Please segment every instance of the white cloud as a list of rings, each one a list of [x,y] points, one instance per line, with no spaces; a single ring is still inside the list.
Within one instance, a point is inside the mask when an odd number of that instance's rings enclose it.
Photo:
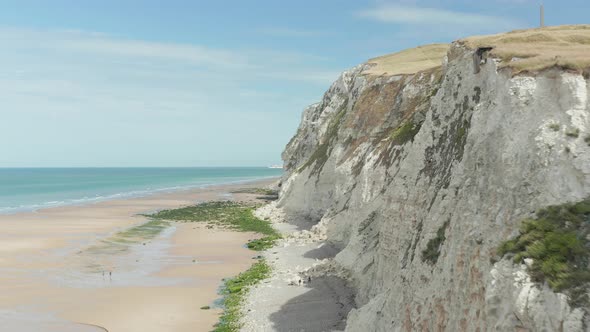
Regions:
[[[481,27],[507,29],[515,27],[519,25],[517,21],[507,18],[481,14],[460,12],[442,9],[404,5],[402,4],[381,4],[376,7],[360,11],[357,13],[359,17],[385,23],[416,25],[440,25],[446,27],[452,26],[473,27]]]

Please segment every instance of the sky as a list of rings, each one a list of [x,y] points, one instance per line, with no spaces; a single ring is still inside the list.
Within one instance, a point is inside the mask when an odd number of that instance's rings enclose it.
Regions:
[[[342,71],[377,56],[428,43],[449,42],[468,35],[493,33],[538,26],[538,1],[519,0],[457,1],[356,1],[332,0],[267,1],[89,0],[28,0],[0,1],[0,167],[107,167],[153,166],[176,167],[207,166],[264,166],[280,163],[280,154],[299,124],[302,110],[308,105],[317,102]],[[589,23],[590,2],[585,0],[545,2],[547,25]]]

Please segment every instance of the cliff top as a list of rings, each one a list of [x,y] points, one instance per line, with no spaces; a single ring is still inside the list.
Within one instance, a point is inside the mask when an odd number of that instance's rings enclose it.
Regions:
[[[368,60],[368,63],[373,65],[362,73],[377,76],[384,75],[412,74],[424,70],[436,67],[441,65],[444,56],[446,55],[449,48],[449,44],[430,44],[378,57]]]
[[[475,36],[462,39],[457,42],[475,50],[480,47],[493,47],[491,55],[502,60],[500,66],[512,68],[515,73],[526,71],[537,71],[556,66],[566,69],[580,70],[590,68],[590,25],[565,25],[513,31],[494,35]],[[440,66],[444,57],[449,49],[450,44],[430,44],[374,58],[366,62],[373,65],[362,73],[375,76],[386,75],[413,74],[421,71]]]
[[[565,25],[523,30],[519,30],[493,35],[469,37],[458,41],[470,48],[487,47],[493,47],[491,55],[502,60],[501,66],[513,68],[514,72],[531,71],[537,71],[554,66],[577,70],[585,69],[590,67],[590,25]]]

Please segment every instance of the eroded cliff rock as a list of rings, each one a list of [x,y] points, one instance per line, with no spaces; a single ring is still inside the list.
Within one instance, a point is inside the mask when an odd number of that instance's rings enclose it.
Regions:
[[[542,67],[535,62],[534,72],[515,64],[520,58],[495,57],[493,47],[484,49],[472,40],[453,43],[439,66],[423,68],[412,74],[385,73],[376,77],[372,64],[363,64],[345,72],[332,86],[321,101],[305,110],[300,127],[283,154],[286,170],[278,205],[287,216],[325,224],[327,239],[341,249],[333,261],[347,270],[357,291],[357,307],[348,314],[346,331],[561,331],[584,331],[588,325],[587,308],[571,308],[564,294],[554,292],[547,286],[532,282],[525,267],[506,258],[498,260],[496,250],[502,242],[516,235],[521,221],[545,206],[582,200],[590,195],[590,84],[587,72],[571,63],[568,67],[544,58]],[[582,25],[574,34],[590,39],[590,30]],[[517,33],[509,36],[520,45]]]

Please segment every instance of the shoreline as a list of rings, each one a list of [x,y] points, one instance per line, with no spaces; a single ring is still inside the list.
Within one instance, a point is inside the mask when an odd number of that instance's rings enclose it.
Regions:
[[[0,216],[5,215],[12,215],[21,213],[34,212],[53,208],[81,206],[116,200],[133,199],[147,197],[154,195],[163,195],[209,188],[214,187],[230,185],[246,185],[253,182],[268,181],[281,178],[279,176],[267,176],[250,179],[238,180],[224,182],[182,186],[167,187],[150,190],[138,190],[116,193],[105,196],[99,196],[92,198],[85,197],[83,198],[69,199],[65,201],[60,201],[46,202],[35,204],[24,205],[16,207],[4,207],[0,208]]]
[[[275,182],[274,178],[235,184],[224,184],[135,198],[116,199],[77,206],[65,206],[11,214],[0,214],[0,223],[5,227],[0,237],[0,289],[0,320],[6,328],[21,331],[103,331],[91,325],[111,331],[209,331],[218,319],[221,309],[201,310],[219,298],[218,289],[223,279],[234,276],[250,267],[254,253],[243,245],[257,235],[224,229],[210,228],[203,224],[174,222],[163,232],[133,243],[121,238],[121,234],[129,235],[144,234],[143,230],[132,231],[146,224],[147,218],[138,214],[192,205],[200,202],[231,199],[250,201],[255,200],[258,194],[229,193],[237,189],[263,187]]]

